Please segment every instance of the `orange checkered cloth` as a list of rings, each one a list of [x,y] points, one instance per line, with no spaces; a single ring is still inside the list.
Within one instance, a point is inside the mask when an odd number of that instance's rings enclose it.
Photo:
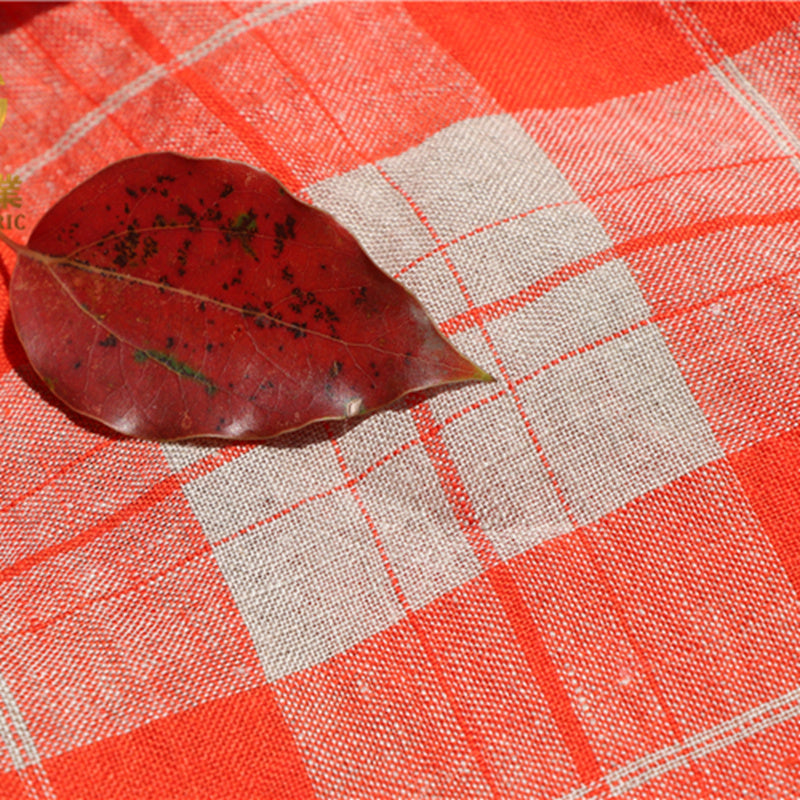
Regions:
[[[120,800],[139,798],[793,798],[800,789],[800,6],[705,4],[276,4],[80,4],[0,8],[0,67],[9,111],[0,135],[0,172],[20,177],[26,230],[66,191],[116,159],[157,149],[237,159],[269,170],[301,197],[335,215],[356,235],[380,267],[416,293],[451,342],[499,380],[414,395],[356,425],[315,425],[278,443],[214,446],[133,441],[81,420],[48,395],[32,374],[8,321],[6,291],[0,290],[5,326],[0,374],[0,797]]]

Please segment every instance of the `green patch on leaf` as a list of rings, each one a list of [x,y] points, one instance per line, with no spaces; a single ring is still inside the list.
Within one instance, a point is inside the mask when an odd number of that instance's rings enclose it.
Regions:
[[[170,354],[155,350],[136,350],[134,353],[134,358],[139,364],[149,359],[155,361],[171,371],[181,376],[201,383],[206,389],[209,395],[213,396],[218,390],[218,388],[211,379],[198,370],[179,360]]]

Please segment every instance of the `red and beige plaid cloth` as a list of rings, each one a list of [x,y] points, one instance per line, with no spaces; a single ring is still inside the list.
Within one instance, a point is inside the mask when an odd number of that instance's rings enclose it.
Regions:
[[[293,798],[799,798],[800,776],[800,6],[711,4],[581,5],[276,4],[82,4],[0,9],[0,72],[9,111],[0,135],[0,173],[19,177],[26,235],[46,209],[75,185],[115,159],[154,149],[232,158],[262,167],[349,227],[382,268],[414,292],[454,344],[498,380],[413,396],[357,425],[318,425],[274,443],[220,446],[136,442],[86,423],[48,396],[30,370],[8,321],[6,291],[0,292],[4,327],[0,372],[0,799]]]

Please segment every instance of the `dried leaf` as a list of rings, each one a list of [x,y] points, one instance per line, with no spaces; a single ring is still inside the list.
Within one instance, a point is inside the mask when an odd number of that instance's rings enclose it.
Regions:
[[[412,295],[376,267],[352,236],[330,216],[295,199],[270,175],[240,163],[156,153],[119,161],[98,173],[58,202],[39,222],[25,248],[1,237],[19,256],[11,281],[11,312],[18,334],[34,368],[56,395],[71,407],[128,435],[165,440],[202,436],[263,439],[323,419],[350,417],[380,408],[407,392],[450,382],[492,379],[449,346]]]

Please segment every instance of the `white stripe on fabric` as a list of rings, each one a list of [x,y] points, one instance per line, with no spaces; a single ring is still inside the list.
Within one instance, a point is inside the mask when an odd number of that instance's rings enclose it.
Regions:
[[[706,41],[705,44],[698,35],[681,16],[674,6],[662,0],[661,6],[701,59],[705,62],[709,71],[726,92],[753,118],[763,127],[765,131],[783,152],[790,156],[793,166],[800,172],[800,140],[787,125],[779,113],[757,90],[740,70],[733,60],[725,55],[701,21],[685,3],[680,3],[680,9]],[[720,59],[716,62],[708,52],[710,48]]]
[[[33,765],[38,779],[37,783],[46,800],[55,800],[55,794],[43,769],[38,751],[11,690],[4,678],[0,675],[0,702],[4,708],[0,716],[0,738],[8,751],[13,765],[33,797],[39,798],[40,794],[30,776],[26,774],[26,770]],[[22,747],[21,751],[18,742]]]
[[[588,792],[608,783],[610,796],[621,796],[667,773],[745,740],[761,732],[800,715],[800,687],[790,692],[673,745],[651,753],[607,774],[601,779],[581,789]],[[571,800],[579,796],[575,791],[562,796],[559,800]]]
[[[207,39],[163,65],[155,66],[109,96],[94,109],[72,124],[48,150],[14,171],[24,182],[50,162],[61,156],[110,115],[126,103],[171,73],[199,61],[226,43],[246,32],[313,4],[319,0],[296,0],[288,3],[272,3],[261,7],[222,27]]]

